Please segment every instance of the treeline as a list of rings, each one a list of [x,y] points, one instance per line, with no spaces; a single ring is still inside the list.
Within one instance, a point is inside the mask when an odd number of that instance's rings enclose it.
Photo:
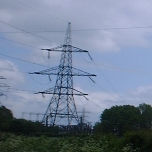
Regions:
[[[115,150],[118,149],[126,149],[126,152],[130,151],[143,152],[152,152],[152,106],[144,103],[136,107],[130,105],[114,106],[108,109],[104,110],[100,117],[100,122],[96,123],[94,127],[93,135],[80,136],[79,140],[83,140],[80,143],[84,140],[86,144],[85,138],[88,138],[90,142],[87,143],[92,143],[93,140],[95,144],[93,145],[96,150],[97,143],[100,142],[97,148],[105,148],[109,150],[106,151],[114,151],[118,152],[123,150]],[[35,122],[29,121],[22,119],[18,119],[14,118],[12,112],[8,109],[3,106],[0,109],[0,143],[5,144],[7,145],[10,140],[6,140],[9,138],[11,139],[11,137],[7,137],[7,132],[19,135],[55,135],[59,135],[59,131],[60,131],[58,127],[47,127],[39,122]],[[65,139],[71,142],[71,137],[65,136],[68,138],[47,138],[50,139],[55,139],[60,140]],[[15,136],[15,138],[19,137],[24,138],[23,136]],[[52,144],[51,148],[56,145],[57,144]],[[34,138],[37,140],[40,138]],[[113,150],[110,148],[114,147]],[[31,136],[30,138],[26,140],[30,140]],[[73,138],[76,139],[76,136]],[[70,146],[70,144],[66,146]],[[6,134],[6,136],[3,135]],[[87,145],[90,146],[92,145]]]
[[[114,106],[109,109],[105,109],[101,115],[100,118],[100,122],[96,123],[94,127],[94,134],[97,136],[116,136],[120,138],[121,140],[121,144],[127,144],[131,145],[133,149],[139,148],[138,152],[152,152],[152,106],[144,103],[136,107],[134,106],[128,105],[118,106]]]
[[[30,135],[34,134],[32,135],[41,134],[58,134],[59,130],[59,128],[57,127],[53,127],[51,126],[47,127],[42,124],[43,123],[38,122],[34,122],[23,119],[18,119],[14,118],[12,113],[11,110],[7,109],[5,106],[1,106],[3,107],[0,107],[0,131],[3,132],[7,132],[14,133],[20,135],[20,134],[23,135]]]
[[[131,105],[114,106],[109,109],[105,109],[101,115],[100,118],[100,122],[96,123],[94,127],[93,133],[97,135],[101,135],[105,134],[108,135],[110,134],[115,135],[120,137],[124,136],[127,132],[134,132],[146,130],[146,132],[148,131],[152,132],[152,106],[144,103],[136,107]],[[14,118],[12,112],[4,106],[3,106],[1,107],[0,108],[0,131],[3,132],[10,132],[18,134],[26,134],[24,135],[33,134],[43,133],[54,134],[58,134],[60,130],[59,129],[58,127],[46,126],[39,122],[34,122],[23,119],[18,119]]]
[[[94,132],[98,134],[103,134],[101,133],[108,134],[113,134],[119,136],[123,136],[126,132],[135,131],[139,131],[143,130],[150,131],[152,130],[152,106],[144,103],[145,104],[141,104],[137,107],[136,107],[129,105],[118,106],[114,106],[109,109],[105,109],[101,115],[100,118],[100,122],[96,123],[95,127],[94,128]]]

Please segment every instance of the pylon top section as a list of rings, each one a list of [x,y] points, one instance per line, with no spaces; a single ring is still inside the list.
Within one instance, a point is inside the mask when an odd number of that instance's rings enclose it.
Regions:
[[[65,39],[64,42],[65,45],[72,45],[71,32],[71,23],[69,21],[68,26]]]

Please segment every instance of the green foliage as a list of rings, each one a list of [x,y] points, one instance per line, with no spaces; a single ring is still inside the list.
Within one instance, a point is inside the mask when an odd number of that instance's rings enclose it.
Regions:
[[[140,113],[139,109],[133,106],[128,105],[125,105],[121,106],[113,106],[112,108],[104,110],[104,111],[101,116],[101,128],[104,133],[111,133],[116,135],[121,136],[127,131],[131,130],[135,130],[139,128],[139,117]]]
[[[43,125],[41,124],[43,123],[38,122],[34,122],[23,119],[17,119],[13,118],[13,115],[11,111],[3,106],[1,107],[0,108],[0,131],[7,132],[12,132],[18,134],[29,135],[34,134],[32,135],[39,134],[57,134],[59,132],[59,128],[57,127],[47,127]]]
[[[124,138],[125,140],[124,139],[125,144],[129,144],[128,143],[132,144],[132,146],[133,148],[138,147],[140,148],[140,152],[145,152],[143,151],[150,152],[152,151],[152,131],[143,130],[141,131],[133,132],[129,132],[125,134]]]
[[[0,138],[0,151],[7,152],[33,152],[80,152],[137,152],[137,150],[132,148],[132,146],[130,145],[122,145],[122,139],[116,138],[117,137],[107,136],[99,137],[95,136],[81,137],[66,137],[58,138],[52,137],[52,138],[41,136],[43,137],[33,137],[15,136],[10,136],[2,142]]]
[[[101,115],[100,123],[96,123],[94,130],[95,133],[106,134],[112,134],[120,136],[121,136],[125,135],[123,134],[129,131],[133,131],[146,129],[151,130],[152,126],[152,107],[149,105],[145,104],[141,104],[137,107],[136,107],[129,105],[118,106],[114,106],[109,109],[105,109]]]
[[[141,114],[140,117],[140,128],[143,129],[151,129],[152,127],[152,122],[151,124],[152,120],[152,109],[151,105],[148,105],[144,103],[145,104],[140,104],[138,108],[139,108]]]
[[[10,127],[9,131],[14,133],[26,135],[29,135],[34,134],[32,135],[44,133],[51,134],[57,134],[58,132],[58,128],[56,127],[50,127],[52,126],[48,127],[44,126],[42,123],[38,122],[34,122],[23,119],[14,119],[11,124]]]
[[[102,132],[102,127],[101,123],[97,122],[94,127],[93,130],[94,130],[94,134],[100,134],[101,135],[103,131]]]
[[[0,131],[9,131],[9,128],[10,124],[13,119],[13,115],[11,111],[4,106],[0,107]]]
[[[44,126],[41,124],[42,123],[29,121],[22,119],[14,119],[11,124],[10,126],[10,130],[11,132],[18,133],[26,135],[33,133],[40,132],[42,127]]]

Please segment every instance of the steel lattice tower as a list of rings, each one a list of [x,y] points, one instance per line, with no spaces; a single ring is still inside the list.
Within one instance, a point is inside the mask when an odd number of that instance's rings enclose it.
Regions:
[[[2,83],[0,81],[0,87],[11,87],[7,85],[8,84]],[[0,98],[2,96],[6,96],[7,97],[1,90],[0,94]],[[0,79],[7,79],[5,77],[1,76],[0,75]],[[3,106],[0,100],[0,107],[2,107]]]
[[[30,73],[32,74],[53,75],[57,75],[55,87],[49,89],[45,91],[38,93],[47,94],[53,94],[45,114],[42,121],[44,124],[48,125],[48,122],[50,122],[50,125],[57,125],[62,124],[66,125],[77,124],[79,123],[79,120],[75,103],[74,99],[74,95],[83,96],[87,95],[73,88],[73,76],[96,76],[96,75],[85,72],[76,68],[72,67],[72,53],[75,52],[87,52],[89,55],[88,51],[80,49],[71,45],[71,23],[69,23],[68,26],[64,43],[65,44],[51,49],[43,49],[41,50],[53,51],[57,51],[62,52],[59,66],[57,67],[49,68],[49,69],[38,72]]]

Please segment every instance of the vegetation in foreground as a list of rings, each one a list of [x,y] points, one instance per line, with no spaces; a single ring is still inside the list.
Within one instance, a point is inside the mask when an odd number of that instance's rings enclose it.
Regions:
[[[126,144],[124,145],[123,141],[124,140],[117,137],[107,136],[98,137],[93,136],[83,137],[73,137],[75,136],[67,137],[43,137],[45,136],[40,137],[36,137],[18,136],[11,135],[5,134],[7,135],[2,134],[0,138],[0,151],[5,152],[137,152],[140,150],[134,148],[134,150],[131,144]]]
[[[22,119],[15,119],[11,111],[3,106],[0,109],[0,152],[51,152],[49,151],[58,152],[152,152],[152,109],[151,105],[142,104],[137,107],[132,106],[128,105],[118,106],[114,106],[109,109],[104,110],[100,117],[100,121],[94,126],[94,130],[93,135],[85,135],[75,132],[75,136],[68,134],[59,135],[60,131],[58,127],[47,127],[38,122],[33,122]],[[21,136],[16,136],[16,134],[19,135]],[[41,137],[36,137],[37,135]],[[52,137],[55,135],[57,137]],[[34,135],[35,137],[30,137]],[[43,135],[49,136],[47,137]]]

